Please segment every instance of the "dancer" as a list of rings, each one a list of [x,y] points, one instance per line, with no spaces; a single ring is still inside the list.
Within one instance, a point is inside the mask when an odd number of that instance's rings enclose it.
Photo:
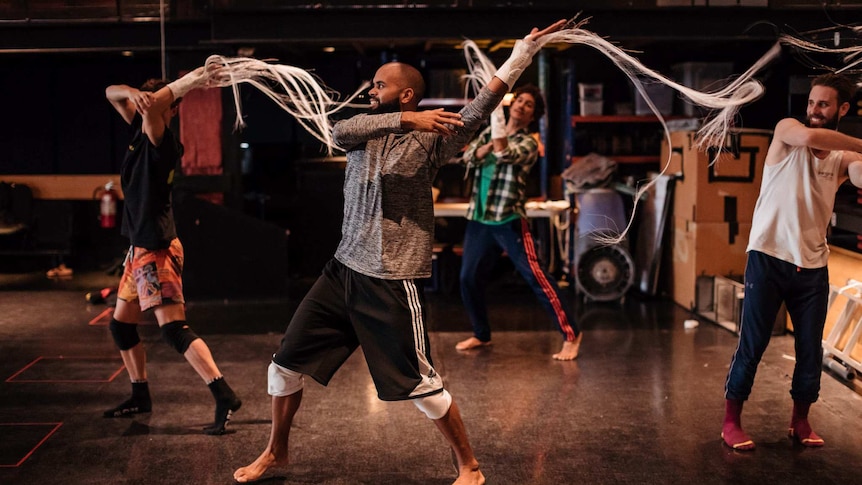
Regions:
[[[335,123],[332,140],[347,151],[343,236],[334,256],[298,307],[268,370],[268,390],[272,398],[272,429],[266,448],[252,463],[235,471],[234,479],[239,482],[257,481],[268,469],[289,464],[288,445],[291,423],[301,403],[305,374],[324,385],[360,344],[381,400],[411,400],[440,430],[456,456],[459,475],[455,483],[460,485],[485,483],[456,405],[433,366],[425,322],[424,295],[417,281],[430,276],[434,220],[431,184],[438,167],[448,162],[469,140],[483,119],[487,118],[539,49],[537,39],[564,26],[562,20],[541,31],[535,29],[514,47],[512,55],[488,85],[459,113],[448,113],[442,110],[416,111],[424,89],[424,81],[418,70],[401,63],[384,64],[375,74],[370,92],[371,112]]]
[[[106,90],[106,97],[130,127],[131,141],[121,168],[121,182],[125,198],[122,231],[131,241],[119,287],[117,304],[109,327],[131,380],[132,396],[121,404],[105,412],[104,417],[119,417],[152,411],[148,385],[144,344],[140,340],[136,327],[144,311],[153,310],[165,341],[183,355],[208,386],[215,400],[216,406],[213,424],[203,429],[205,434],[223,435],[232,413],[240,408],[241,403],[216,365],[207,344],[192,331],[186,323],[182,283],[183,247],[176,235],[171,205],[171,187],[174,170],[182,154],[182,146],[169,126],[177,111],[183,95],[189,90],[206,85],[203,67],[172,83],[151,79],[138,89],[123,85],[111,85]]]
[[[507,123],[501,105],[491,115],[491,124],[468,147],[462,158],[473,170],[473,186],[467,213],[467,219],[460,279],[462,299],[469,315],[474,335],[458,343],[455,349],[466,350],[491,345],[491,336],[485,294],[490,272],[504,250],[517,270],[527,282],[564,336],[563,348],[552,357],[557,360],[572,360],[577,358],[582,335],[562,302],[556,282],[544,269],[538,260],[525,209],[527,176],[538,157],[538,143],[529,133],[530,126],[544,115],[545,105],[541,91],[532,84],[515,89]]]
[[[847,178],[856,188],[862,186],[862,140],[837,132],[838,122],[848,113],[855,90],[854,82],[842,75],[824,74],[813,79],[809,95],[805,124],[789,117],[778,122],[766,157],[761,190],[754,212],[748,248],[748,259],[745,272],[745,293],[739,343],[730,365],[725,388],[726,411],[721,433],[724,443],[736,450],[752,450],[756,445],[740,425],[743,404],[749,397],[758,364],[768,344],[776,316],[783,301],[794,324],[796,360],[790,391],[793,401],[789,435],[803,445],[811,447],[823,446],[824,440],[813,431],[808,419],[809,408],[819,396],[822,359],[822,339],[828,304],[829,286],[827,264],[829,249],[826,243],[826,235],[833,209],[835,193]]]

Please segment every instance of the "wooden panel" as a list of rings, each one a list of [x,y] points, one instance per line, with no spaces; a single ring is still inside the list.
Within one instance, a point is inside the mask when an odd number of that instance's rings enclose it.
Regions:
[[[91,200],[95,198],[95,192],[108,182],[113,181],[119,197],[123,198],[122,191],[120,187],[120,174],[98,174],[94,175],[0,175],[1,182],[25,184],[31,188],[34,198],[39,199],[74,200]]]
[[[846,286],[848,279],[862,280],[862,255],[845,249],[830,246],[830,255],[828,265],[830,284],[840,287]],[[846,299],[842,300],[836,300],[836,304],[828,312],[824,330],[824,336],[828,336],[840,314]],[[862,344],[857,344],[855,349],[850,349],[850,353],[853,358],[862,359]],[[844,344],[847,336],[842,339],[842,345]]]

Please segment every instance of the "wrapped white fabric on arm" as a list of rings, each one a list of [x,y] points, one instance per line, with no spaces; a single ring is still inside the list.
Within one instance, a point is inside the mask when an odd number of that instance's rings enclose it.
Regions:
[[[184,97],[189,91],[206,85],[205,66],[202,66],[181,77],[181,78],[170,83],[166,86],[171,90],[175,100]]]
[[[523,39],[516,41],[510,56],[496,72],[495,76],[505,83],[511,89],[524,70],[531,64],[533,56],[540,50],[542,46],[539,42],[532,40],[528,40],[529,36]]]

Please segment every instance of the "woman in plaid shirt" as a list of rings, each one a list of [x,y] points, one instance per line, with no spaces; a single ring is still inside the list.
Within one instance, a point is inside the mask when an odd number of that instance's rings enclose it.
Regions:
[[[543,116],[545,109],[542,92],[534,85],[525,85],[515,90],[507,123],[500,105],[491,118],[491,126],[486,129],[470,144],[462,159],[473,171],[473,187],[467,214],[468,221],[464,241],[464,251],[460,276],[461,295],[473,327],[474,335],[456,345],[457,350],[467,350],[491,344],[491,332],[487,312],[485,294],[490,273],[503,250],[533,290],[564,336],[562,350],[552,356],[558,360],[572,360],[577,357],[582,336],[570,314],[563,306],[555,280],[549,276],[538,260],[525,209],[527,176],[538,157],[538,142],[529,132],[530,125]]]

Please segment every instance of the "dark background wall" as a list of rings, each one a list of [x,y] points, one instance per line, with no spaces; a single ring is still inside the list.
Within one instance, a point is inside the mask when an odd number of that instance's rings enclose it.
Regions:
[[[587,27],[628,49],[646,65],[668,75],[673,65],[684,62],[730,62],[738,74],[768,50],[780,32],[795,32],[815,41],[831,40],[838,31],[844,45],[859,44],[854,32],[843,26],[857,21],[862,2],[773,1],[764,6],[708,7],[705,1],[670,8],[662,5],[686,3],[654,1],[562,2],[322,2],[212,1],[176,0],[167,3],[163,52],[158,2],[34,2],[12,1],[0,6],[0,95],[4,116],[0,117],[0,179],[3,174],[84,174],[117,173],[126,141],[126,127],[104,98],[104,87],[118,82],[137,86],[149,77],[159,77],[164,63],[169,78],[203,64],[209,54],[250,55],[311,70],[333,89],[349,95],[385,61],[400,60],[418,66],[428,79],[450,78],[466,66],[458,44],[466,37],[497,47],[490,55],[499,66],[507,57],[513,39],[522,37],[530,29],[583,10],[582,17],[592,17]],[[320,145],[258,92],[243,88],[241,96],[247,127],[239,132],[233,130],[232,98],[225,90],[225,168],[234,181],[226,205],[253,218],[263,219],[290,231],[291,271],[314,274],[333,250],[339,236],[342,173],[337,161],[321,165],[309,162],[326,156]],[[603,83],[608,102],[632,102],[632,89],[626,78],[602,55],[584,46],[559,46],[545,49],[548,109],[547,172],[552,177],[566,166],[571,133],[565,129],[572,107],[565,104],[577,82]],[[818,73],[805,58],[787,50],[758,76],[767,89],[763,98],[742,110],[738,123],[746,128],[771,128],[779,118],[803,113],[802,101],[790,107],[790,78]],[[520,81],[538,83],[540,63],[535,61]],[[433,96],[459,97],[462,93],[444,90],[441,85],[431,85]],[[449,183],[457,192],[460,173],[448,170]],[[835,64],[836,58],[819,60]]]

